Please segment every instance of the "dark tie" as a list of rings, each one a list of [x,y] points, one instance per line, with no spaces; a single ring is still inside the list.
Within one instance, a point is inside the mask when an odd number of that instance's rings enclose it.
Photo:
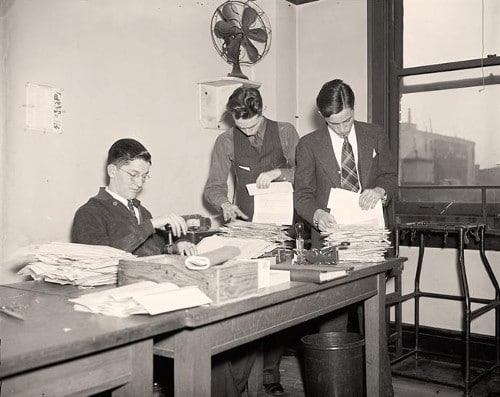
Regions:
[[[128,208],[130,212],[131,212],[135,219],[137,219],[136,216],[134,205],[132,200],[128,200]]]
[[[357,173],[356,164],[352,147],[348,140],[348,136],[345,136],[343,145],[342,150],[342,157],[341,188],[348,190],[355,192],[359,192],[360,187]]]

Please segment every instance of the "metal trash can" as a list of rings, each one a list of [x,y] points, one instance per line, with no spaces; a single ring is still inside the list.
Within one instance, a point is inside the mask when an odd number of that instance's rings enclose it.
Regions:
[[[359,333],[337,332],[328,332],[309,335],[301,338],[304,349],[304,383],[306,396],[311,397],[364,397],[364,364],[363,355],[364,339]]]

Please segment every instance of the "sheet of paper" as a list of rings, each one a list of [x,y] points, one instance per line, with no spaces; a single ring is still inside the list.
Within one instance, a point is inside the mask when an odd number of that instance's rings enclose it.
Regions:
[[[287,182],[273,182],[268,189],[257,189],[255,184],[247,184],[247,189],[250,195],[254,196],[254,213],[252,221],[256,223],[272,223],[282,225],[291,225],[293,222],[293,189],[291,183]]]
[[[264,189],[258,189],[255,183],[246,185],[249,195],[253,196],[260,195],[289,193],[293,193],[293,188],[290,182],[283,181],[281,182],[272,182],[269,187],[270,188]]]
[[[154,315],[171,311],[203,305],[213,301],[195,286],[179,287],[171,282],[157,283],[150,281],[143,281],[132,284],[106,290],[94,293],[85,294],[77,298],[69,299],[70,302],[74,303],[74,309],[78,311],[83,311],[121,317],[125,317],[135,314],[143,314],[147,313]]]
[[[213,236],[207,237],[201,240],[197,245],[198,254],[203,256],[203,254],[225,246],[230,246],[239,248],[240,254],[234,257],[237,259],[249,259],[256,258],[267,252],[271,251],[278,246],[278,244],[259,239],[249,238],[235,238],[215,235]]]
[[[364,223],[381,227],[385,226],[381,201],[379,201],[373,210],[362,210],[359,206],[359,201],[360,193],[353,192],[343,189],[332,188],[330,194],[327,207],[330,208],[330,213],[334,216],[337,223],[340,224],[360,224]]]

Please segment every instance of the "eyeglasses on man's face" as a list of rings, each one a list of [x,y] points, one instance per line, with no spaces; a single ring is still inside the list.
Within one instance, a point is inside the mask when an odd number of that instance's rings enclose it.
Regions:
[[[143,183],[147,182],[151,177],[149,174],[141,174],[135,171],[129,171],[124,169],[120,167],[117,167],[117,169],[122,171],[129,175],[130,179],[135,182],[139,181],[139,179]]]

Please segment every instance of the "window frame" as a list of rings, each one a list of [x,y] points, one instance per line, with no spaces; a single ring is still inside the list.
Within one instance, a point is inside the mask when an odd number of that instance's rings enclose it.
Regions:
[[[408,67],[403,67],[403,0],[367,0],[368,48],[368,121],[381,125],[388,133],[391,150],[395,157],[399,157],[399,144],[400,100],[403,92],[420,92],[468,86],[483,86],[483,78],[464,80],[445,84],[439,83],[413,85],[402,88],[401,79],[408,76],[454,71],[500,65],[500,56],[488,56],[484,58]],[[500,235],[500,230],[488,228],[488,221],[500,217],[500,207],[487,202],[488,190],[500,188],[500,182],[498,186],[452,186],[458,189],[475,189],[480,191],[481,203],[456,203],[443,214],[441,213],[448,203],[441,202],[423,203],[400,200],[400,193],[390,204],[388,210],[388,223],[391,230],[398,223],[421,221],[435,221],[451,223],[461,222],[468,223],[485,222],[487,235]],[[400,186],[398,181],[398,192],[408,189],[450,189],[450,186],[424,185],[417,186],[409,185]],[[487,248],[500,250],[500,239],[488,239]],[[496,77],[492,79],[485,78],[484,85],[500,84],[500,78]],[[441,241],[429,241],[426,246],[443,246]],[[444,246],[456,246],[452,238]]]

